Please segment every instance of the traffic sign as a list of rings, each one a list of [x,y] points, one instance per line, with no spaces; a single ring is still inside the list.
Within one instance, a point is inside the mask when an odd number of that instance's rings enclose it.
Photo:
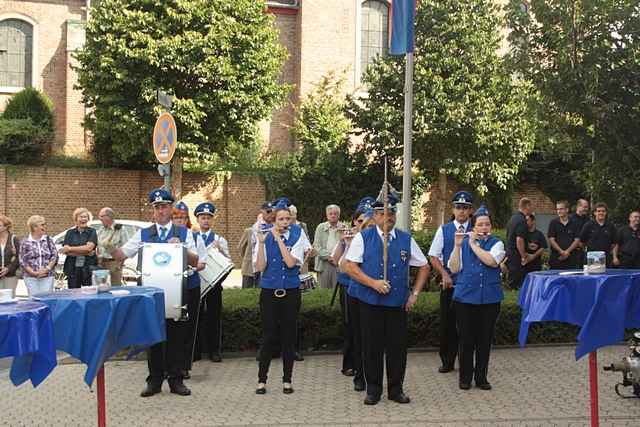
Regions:
[[[155,155],[158,161],[163,164],[170,162],[177,148],[177,131],[175,122],[171,114],[167,112],[163,112],[158,118],[155,125],[153,135],[153,146]]]

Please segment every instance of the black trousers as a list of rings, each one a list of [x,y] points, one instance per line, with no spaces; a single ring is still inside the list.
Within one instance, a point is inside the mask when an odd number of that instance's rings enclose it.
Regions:
[[[521,264],[521,260],[519,254],[515,253],[517,254],[510,255],[507,264],[509,274],[508,277],[508,285],[509,289],[520,289],[522,285],[527,272]]]
[[[206,295],[200,309],[201,313],[198,336],[200,345],[199,347],[200,351],[207,353],[211,355],[220,353],[222,348],[221,344],[222,340],[222,295],[223,289],[222,285],[218,284]]]
[[[80,288],[83,286],[91,286],[91,273],[87,267],[84,267],[75,267],[67,276],[67,283],[69,289]]]
[[[148,362],[149,376],[146,380],[161,383],[166,374],[170,379],[182,379],[185,365],[185,341],[188,335],[189,329],[188,321],[176,321],[172,319],[166,319],[166,341],[151,346],[148,352]]]
[[[440,336],[440,342],[439,353],[443,367],[454,367],[456,358],[458,354],[458,335],[456,321],[455,310],[452,299],[454,291],[454,288],[441,289],[440,296],[440,326],[439,330]]]
[[[459,377],[459,382],[470,384],[473,377],[477,384],[488,383],[487,376],[491,345],[494,337],[495,326],[500,310],[500,303],[486,304],[470,304],[455,302],[457,320],[460,344],[459,349],[459,360],[460,364]]]
[[[258,381],[263,383],[267,381],[269,368],[274,350],[278,344],[278,338],[280,343],[283,362],[283,382],[291,382],[295,353],[297,319],[300,306],[300,290],[296,289],[286,289],[286,295],[280,298],[275,296],[273,289],[262,289],[260,296],[260,307],[263,333],[262,346],[259,352],[259,364]]]
[[[199,286],[195,288],[187,290],[187,311],[188,315],[187,328],[188,330],[185,337],[185,370],[191,370],[193,361],[197,322],[199,321],[198,314],[200,303],[200,288]]]
[[[352,366],[355,372],[354,378],[354,382],[362,382],[365,380],[364,373],[362,339],[362,327],[360,309],[360,301],[356,298],[350,296],[345,292],[346,301],[347,305],[348,325],[349,332],[352,339],[352,348],[350,353],[352,357]]]
[[[575,269],[577,264],[572,253],[567,259],[563,260],[554,259],[550,259],[549,262],[550,269],[557,270],[568,270]]]
[[[403,383],[405,374],[407,357],[407,315],[404,307],[391,307],[372,305],[360,301],[361,325],[363,345],[363,361],[366,384],[367,394],[379,397],[382,393],[382,387],[385,359],[386,357],[387,391],[389,397],[394,397],[403,392]]]
[[[340,301],[341,315],[343,330],[343,344],[342,355],[343,353],[342,368],[343,372],[349,369],[355,370],[353,349],[353,335],[350,326],[350,318],[348,308],[348,296],[346,290],[346,286],[338,282],[338,289]]]

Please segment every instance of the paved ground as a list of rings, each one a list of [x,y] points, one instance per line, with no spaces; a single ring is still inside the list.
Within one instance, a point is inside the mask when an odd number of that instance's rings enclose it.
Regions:
[[[257,396],[254,392],[258,366],[253,358],[226,359],[219,365],[204,360],[196,363],[189,384],[194,394],[188,398],[171,395],[165,383],[163,393],[147,399],[139,398],[146,374],[146,362],[111,362],[106,367],[108,424],[122,426],[180,426],[293,425],[453,426],[584,426],[589,424],[587,359],[575,363],[572,346],[518,349],[498,349],[493,351],[490,375],[494,390],[487,392],[476,389],[464,392],[457,388],[457,373],[437,374],[437,353],[410,353],[405,389],[414,401],[408,405],[401,405],[385,400],[373,408],[362,405],[364,394],[353,392],[350,379],[339,374],[341,357],[337,355],[309,356],[294,367],[294,395],[284,395],[281,391],[281,363],[274,360],[267,395]],[[89,426],[95,423],[96,411],[95,394],[81,381],[86,367],[76,364],[66,364],[58,367],[42,385],[34,390],[30,383],[14,388],[4,374],[0,375],[0,424],[14,426],[54,425]],[[620,375],[600,372],[600,398],[601,426],[640,426],[640,399],[620,399],[612,390]],[[619,345],[599,352],[600,365],[607,364],[623,355],[625,348]]]

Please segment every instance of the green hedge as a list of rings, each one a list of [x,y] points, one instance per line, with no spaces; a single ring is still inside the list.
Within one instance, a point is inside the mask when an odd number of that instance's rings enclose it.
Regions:
[[[257,349],[261,334],[260,317],[258,303],[259,289],[226,289],[223,293],[223,347],[226,352],[251,351]],[[304,350],[336,350],[341,347],[343,334],[338,300],[333,307],[329,306],[332,290],[318,289],[303,295],[303,302],[299,319],[304,331]],[[437,347],[439,343],[439,294],[435,292],[424,292],[420,297],[416,306],[410,313],[408,322],[409,334],[409,346],[414,348]],[[506,291],[496,329],[495,345],[517,345],[521,313],[517,300],[517,291]],[[574,342],[578,332],[578,327],[557,322],[534,323],[530,329],[528,343],[561,343]]]

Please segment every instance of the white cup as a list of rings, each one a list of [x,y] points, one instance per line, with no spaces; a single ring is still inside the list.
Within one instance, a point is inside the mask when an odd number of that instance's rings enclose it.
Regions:
[[[13,298],[13,290],[11,289],[0,289],[0,302],[7,302],[12,300]]]

